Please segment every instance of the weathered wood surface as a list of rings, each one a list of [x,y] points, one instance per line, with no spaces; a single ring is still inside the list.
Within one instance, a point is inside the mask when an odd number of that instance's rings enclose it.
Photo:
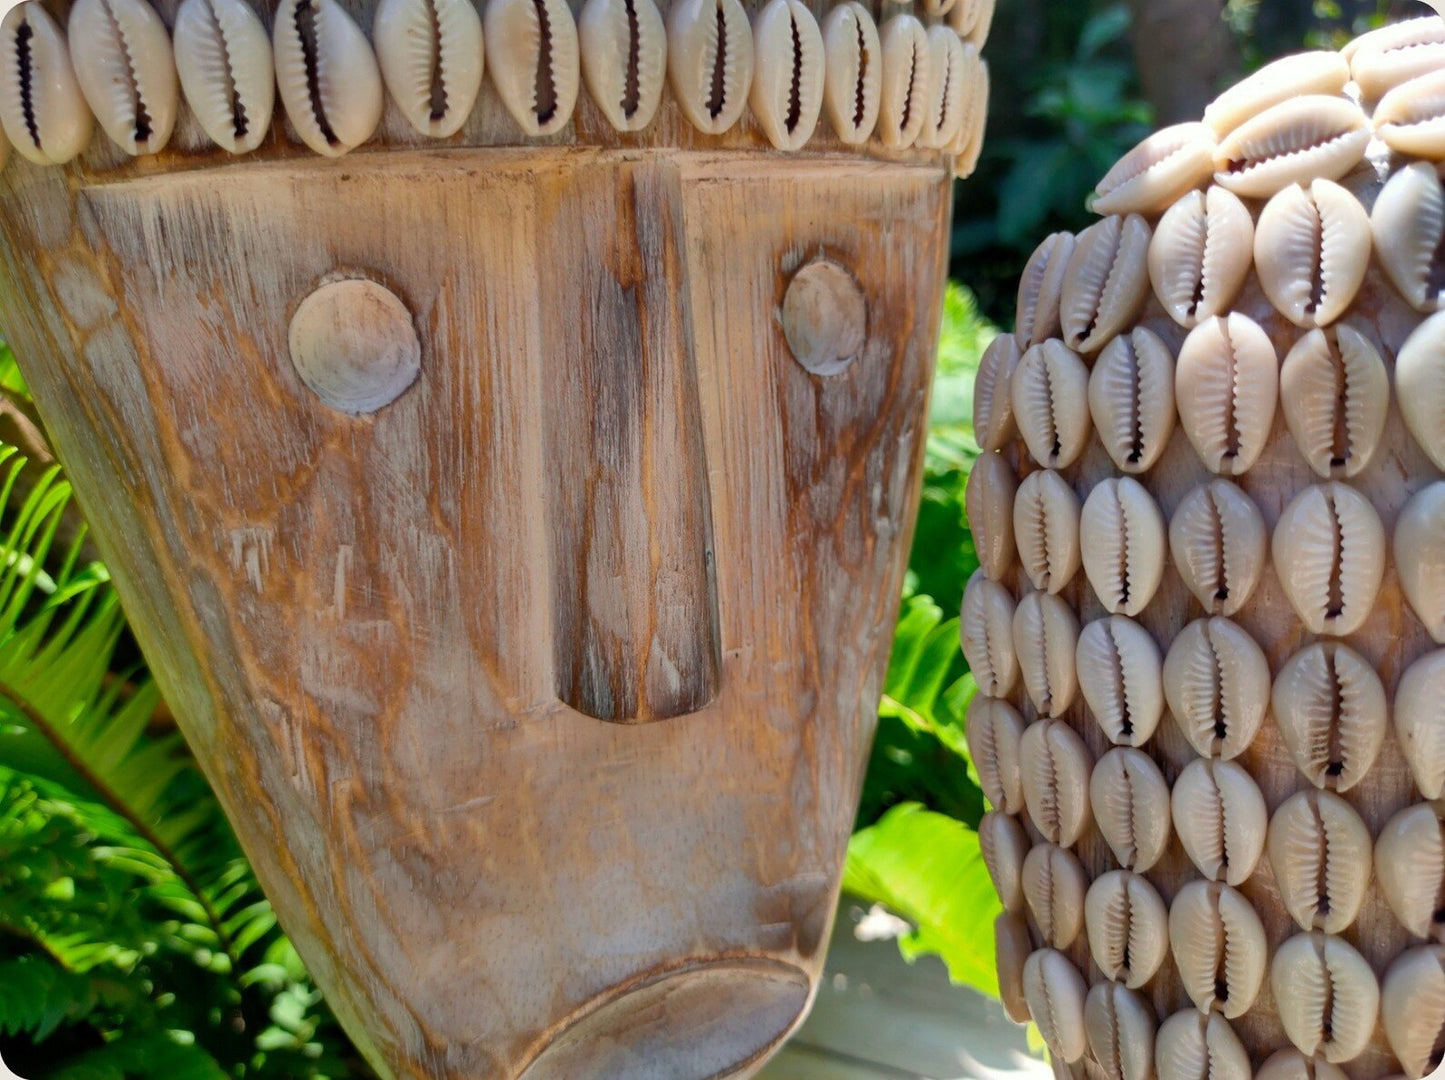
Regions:
[[[747,1076],[801,1018],[820,971],[908,545],[945,257],[950,184],[945,166],[694,152],[646,153],[562,148],[354,154],[337,164],[310,157],[195,170],[45,171],[14,160],[0,180],[0,311],[152,665],[301,953],[366,1055],[390,1078]],[[287,354],[287,324],[300,301],[336,273],[377,280],[410,308],[422,346],[421,377],[389,406],[360,417],[329,409],[302,384]],[[777,319],[791,274],[820,255],[850,270],[867,300],[867,343],[838,375],[809,375],[790,354]]]

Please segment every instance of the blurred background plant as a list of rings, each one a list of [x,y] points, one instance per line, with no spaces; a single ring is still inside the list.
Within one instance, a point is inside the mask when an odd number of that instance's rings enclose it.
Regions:
[[[29,1080],[304,1080],[373,1077],[333,1019],[274,915],[148,674],[63,476],[55,466],[12,356],[0,346],[0,778],[0,1056]],[[971,430],[972,378],[984,347],[1011,320],[1015,282],[1035,243],[1050,231],[1086,226],[1085,199],[1100,175],[1155,124],[1195,116],[1219,87],[1270,57],[1308,45],[1334,45],[1374,24],[1427,11],[1408,0],[1001,0],[987,52],[993,77],[989,140],[977,175],[959,188],[953,237],[953,285],[947,294],[919,522],[844,887],[857,899],[886,906],[910,927],[898,942],[905,955],[938,954],[954,980],[994,993],[992,921],[998,907],[980,860],[975,829],[985,808],[963,741],[964,714],[975,688],[958,648],[958,610],[964,584],[977,564],[964,512],[964,487],[977,450]]]

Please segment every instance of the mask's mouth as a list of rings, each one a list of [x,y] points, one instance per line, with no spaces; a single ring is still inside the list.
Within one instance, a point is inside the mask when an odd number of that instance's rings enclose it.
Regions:
[[[736,958],[697,962],[609,990],[589,1003],[539,1050],[516,1080],[572,1080],[584,1076],[605,1076],[612,1080],[724,1080],[745,1075],[783,1041],[804,1015],[810,996],[810,981],[803,970],[779,961],[759,958]]]

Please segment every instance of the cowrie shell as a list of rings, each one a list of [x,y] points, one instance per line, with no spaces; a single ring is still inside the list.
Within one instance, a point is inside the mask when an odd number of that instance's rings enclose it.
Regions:
[[[444,139],[454,134],[465,124],[480,91],[484,66],[484,49],[481,19],[470,0],[381,0],[375,11],[372,34],[383,79],[392,98],[411,126],[421,134]],[[608,0],[594,0],[588,7],[595,12],[609,5]]]
[[[880,107],[882,76],[881,42],[877,26],[868,10],[855,0],[849,0],[830,11],[822,27],[825,61],[824,104],[830,124],[840,140],[849,145],[859,145],[867,141],[876,126]]]
[[[1174,427],[1174,357],[1166,344],[1153,331],[1140,327],[1114,337],[1098,356],[1089,377],[1088,399],[1093,422],[1106,451],[1117,466],[1126,473],[1141,473],[1152,467],[1164,451]]]
[[[738,121],[746,104],[754,70],[754,40],[745,9],[738,0],[676,0],[668,14],[668,68],[673,94],[687,120],[702,133],[714,135],[727,131]]]
[[[1347,791],[1367,775],[1381,748],[1388,724],[1386,695],[1379,676],[1363,656],[1341,643],[1326,641],[1309,645],[1287,660],[1275,678],[1271,698],[1275,722],[1284,743],[1302,774],[1316,787]]]
[[[1157,1080],[1252,1080],[1253,1072],[1248,1053],[1228,1022],[1218,1012],[1204,1013],[1190,1009],[1173,1014],[1160,1027],[1155,1038],[1155,1059]]]
[[[1445,29],[1439,17],[1427,16],[1389,25],[1357,38],[1347,50],[1352,76],[1366,101],[1378,100],[1392,88],[1445,66]]]
[[[1017,433],[1011,395],[1011,379],[1022,355],[1019,345],[1013,335],[999,334],[990,343],[981,357],[974,385],[973,414],[974,433],[981,449],[988,451],[1001,450]]]
[[[1427,945],[1407,950],[1396,959],[1385,975],[1382,997],[1382,1013],[1387,1039],[1407,1077],[1417,1080],[1433,1073],[1445,1058],[1445,945]]]
[[[1024,799],[1031,821],[1047,841],[1065,847],[1073,846],[1090,823],[1089,784],[1092,760],[1082,739],[1063,721],[1043,720],[1028,725],[1020,741],[1019,756]]]
[[[1228,1018],[1236,1018],[1247,1012],[1257,997],[1266,973],[1268,950],[1263,923],[1247,899],[1235,889],[1215,882],[1192,881],[1182,886],[1171,904],[1168,921],[1171,949],[1185,990],[1201,1012],[1217,1011]]]
[[[954,156],[954,173],[959,178],[967,178],[975,171],[983,149],[991,87],[988,67],[979,54],[977,46],[966,41],[963,45],[964,61],[960,80],[963,86],[961,113],[957,134],[949,150]]]
[[[1008,814],[1016,813],[1023,808],[1020,768],[1020,746],[1025,727],[1022,717],[1009,703],[980,695],[969,704],[966,719],[966,737],[971,759],[980,781],[980,788],[993,807]]]
[[[177,11],[173,34],[175,61],[181,88],[194,115],[213,142],[234,155],[256,150],[269,134],[275,102],[275,74],[270,37],[255,10],[244,0],[184,0]]]
[[[1235,762],[1195,759],[1181,772],[1172,791],[1171,808],[1175,829],[1188,857],[1207,879],[1237,886],[1250,877],[1265,847],[1268,817],[1264,799],[1251,775]]]
[[[1117,870],[1103,874],[1089,886],[1085,901],[1085,921],[1088,939],[1094,961],[1106,978],[1117,981],[1132,989],[1138,989],[1150,980],[1163,964],[1169,950],[1168,910],[1155,888],[1141,875],[1125,870]]]
[[[1370,832],[1358,813],[1343,798],[1325,791],[1303,790],[1288,798],[1276,811],[1269,826],[1267,850],[1285,908],[1303,930],[1320,930],[1333,934],[1343,932],[1358,917],[1371,876],[1372,844]]]
[[[1010,379],[1011,408],[1016,423],[1033,459],[1047,468],[1063,468],[1073,463],[1087,444],[1090,431],[1090,417],[1087,391],[1090,372],[1079,355],[1057,340],[1048,340],[1025,351]]]
[[[276,74],[281,100],[298,136],[310,148],[322,156],[339,157],[370,139],[381,119],[384,102],[382,78],[368,38],[337,0],[281,0],[273,19],[273,44]]]
[[[662,89],[667,80],[667,26],[652,0],[587,0],[577,18],[577,39],[582,62],[582,76],[589,94],[612,126],[619,131],[640,131],[651,123],[662,100]]]
[[[1215,182],[1246,198],[1268,198],[1289,185],[1320,179],[1340,179],[1362,161],[1371,133],[1368,119],[1357,105],[1346,98],[1320,95],[1301,95],[1275,105],[1242,124],[1219,142],[1215,152]]]
[[[978,48],[982,49],[987,39],[995,13],[996,0],[958,0],[949,11],[949,24],[962,39]]]
[[[1207,469],[1225,475],[1240,475],[1249,469],[1260,456],[1271,430],[1278,391],[1278,357],[1268,336],[1252,319],[1233,312],[1226,317],[1214,316],[1198,324],[1188,335],[1179,352],[1176,364],[1175,395],[1181,426]]]
[[[994,580],[1002,580],[1013,565],[1016,551],[1012,515],[1018,484],[1013,470],[1000,453],[985,453],[976,460],[969,476],[965,493],[965,512],[972,531],[976,552],[985,575]]]
[[[526,135],[534,137],[553,134],[570,123],[580,87],[580,48],[577,26],[566,0],[487,0],[484,19],[485,52],[492,82],[508,112]],[[751,41],[744,16],[742,36]],[[675,10],[697,5],[697,0],[693,4],[681,3]]]
[[[1084,1016],[1087,1039],[1102,1080],[1152,1080],[1156,1020],[1151,1007],[1142,995],[1117,983],[1099,983],[1092,987],[1086,999]]]
[[[1395,366],[1395,390],[1401,413],[1407,428],[1436,466],[1445,470],[1445,311],[1431,316],[1418,325],[1399,350]]]
[[[1075,654],[1079,636],[1079,623],[1070,605],[1059,596],[1030,591],[1019,602],[1013,618],[1013,641],[1025,687],[1040,716],[1060,718],[1073,702],[1078,690]]]
[[[753,113],[772,145],[779,150],[792,151],[799,149],[811,138],[821,112],[824,86],[824,50],[822,34],[812,13],[800,0],[771,0],[756,17],[753,30],[755,66],[750,95]]]
[[[1112,743],[1139,747],[1151,738],[1162,715],[1164,704],[1161,657],[1157,646],[1147,630],[1131,619],[1116,615],[1086,624],[1078,638],[1076,661],[1079,684],[1091,713]]]
[[[1090,778],[1090,802],[1093,816],[1101,834],[1121,866],[1140,873],[1148,871],[1163,857],[1172,836],[1171,825],[1170,790],[1157,764],[1146,754],[1137,749],[1116,747],[1099,758]]]
[[[1108,216],[1079,234],[1067,268],[1060,299],[1061,325],[1067,345],[1081,353],[1095,353],[1133,320],[1149,291],[1147,260],[1152,233],[1145,219],[1137,214]]]
[[[1352,194],[1335,182],[1315,179],[1307,188],[1292,183],[1273,196],[1262,210],[1255,231],[1255,265],[1261,285],[1276,309],[1296,325],[1307,328],[1327,325],[1340,317],[1357,295],[1369,262],[1372,238],[1367,214]]]
[[[1083,929],[1085,896],[1088,880],[1082,865],[1072,852],[1053,844],[1041,844],[1033,847],[1025,857],[1022,873],[1022,889],[1029,911],[1045,945],[1061,949],[1069,947]]]
[[[1162,581],[1166,547],[1165,523],[1157,505],[1143,485],[1130,477],[1106,478],[1092,489],[1082,508],[1080,523],[1080,543],[1082,562],[1088,581],[1105,609],[1115,614],[1136,615],[1148,605]]]
[[[1299,934],[1284,942],[1276,951],[1271,968],[1271,983],[1283,1028],[1290,1039],[1305,1056],[1317,1056],[1334,1063],[1351,1061],[1365,1049],[1375,1028],[1380,1006],[1380,987],[1368,961],[1342,938],[1317,932]]]
[[[1025,572],[1034,588],[1052,594],[1061,592],[1078,570],[1081,558],[1079,529],[1080,505],[1076,495],[1059,473],[1045,469],[1030,474],[1020,484],[1014,504],[1014,532],[1020,559]]]
[[[1269,537],[1263,517],[1251,499],[1234,483],[1220,479],[1193,488],[1177,506],[1169,528],[1171,556],[1182,581],[1205,609],[1214,614],[1231,615],[1238,611],[1254,592],[1263,573]]]
[[[1287,56],[1268,64],[1222,93],[1203,112],[1204,123],[1220,138],[1270,107],[1303,95],[1337,95],[1342,93],[1350,77],[1348,63],[1338,52],[1321,50]]]
[[[1034,952],[1025,963],[1023,977],[1024,989],[1031,1016],[1049,1050],[1063,1061],[1072,1063],[1080,1060],[1088,1050],[1084,1022],[1084,1010],[1087,988],[1083,977],[1065,955],[1057,950],[1045,948]]]
[[[1372,504],[1354,488],[1332,480],[1304,489],[1288,504],[1278,520],[1272,540],[1272,559],[1285,594],[1311,633],[1344,636],[1356,631],[1369,615],[1383,577],[1386,542],[1384,528]]]
[[[1445,481],[1436,481],[1417,491],[1404,506],[1396,522],[1393,545],[1401,587],[1413,611],[1437,644],[1445,644]]]
[[[929,50],[929,80],[924,122],[917,141],[920,147],[940,149],[950,147],[957,138],[964,117],[969,81],[967,77],[968,60],[965,53],[965,45],[946,24],[935,24],[926,31]]]
[[[1264,720],[1271,686],[1270,668],[1264,652],[1246,631],[1225,617],[1214,617],[1192,621],[1175,637],[1163,664],[1164,693],[1173,717],[1188,742],[1201,756],[1231,760],[1250,746]]]
[[[1401,676],[1394,697],[1394,725],[1400,747],[1420,791],[1426,799],[1436,800],[1445,795],[1445,650],[1435,650],[1414,661]]]
[[[930,49],[927,33],[920,21],[911,15],[901,14],[890,18],[881,26],[880,37],[882,53],[882,80],[878,129],[885,146],[892,149],[904,149],[913,146],[926,123],[931,74],[929,69]]]
[[[962,650],[982,694],[988,697],[1001,698],[1009,694],[1017,682],[1019,670],[1012,640],[1012,623],[1015,607],[1012,596],[1004,586],[987,578],[981,570],[974,573],[965,588],[960,615],[960,631]]]
[[[0,24],[0,121],[8,140],[23,157],[37,165],[56,165],[68,163],[86,147],[92,134],[92,115],[76,78],[64,33],[38,0],[27,0],[9,9]]]
[[[1405,82],[1387,92],[1374,109],[1373,120],[1377,133],[1384,143],[1398,153],[1435,160],[1445,155],[1445,70],[1437,70]]]
[[[1337,1066],[1323,1060],[1306,1057],[1296,1049],[1285,1049],[1273,1053],[1256,1072],[1253,1080],[1347,1080],[1347,1074]]]
[[[1033,948],[1026,922],[1021,915],[1006,911],[995,919],[994,929],[1000,999],[1006,1014],[1016,1023],[1022,1024],[1030,1022],[1030,1011],[1024,988],[1023,973],[1025,964]]]
[[[75,0],[69,13],[68,34],[72,62],[81,90],[105,133],[131,156],[154,153],[164,147],[175,126],[179,93],[170,36],[158,13],[144,0]]]
[[[1214,184],[1205,191],[1190,191],[1171,206],[1158,223],[1150,243],[1148,262],[1151,283],[1163,307],[1178,324],[1190,329],[1204,319],[1226,312],[1246,278],[1252,262],[1255,222],[1239,197]]]
[[[1416,161],[1396,171],[1377,196],[1370,217],[1376,256],[1395,287],[1417,311],[1426,312],[1438,310],[1445,295],[1445,259],[1441,244],[1445,239],[1445,191],[1433,165]]]
[[[1315,472],[1325,479],[1356,476],[1369,464],[1384,435],[1390,395],[1390,378],[1378,350],[1364,334],[1342,323],[1326,330],[1315,329],[1301,338],[1288,352],[1280,372],[1282,410],[1295,444]]]
[[[1405,808],[1394,815],[1382,830],[1375,847],[1376,876],[1385,899],[1398,920],[1415,937],[1440,941],[1445,937],[1445,826],[1434,806],[1423,803]]]
[[[1213,171],[1214,133],[1203,123],[1180,123],[1154,132],[1122,157],[1098,183],[1092,205],[1093,211],[1101,215],[1138,213],[1143,214],[1158,213],[1167,209],[1181,196],[1209,180]]]
[[[986,812],[979,823],[978,834],[981,857],[996,892],[1006,911],[1019,912],[1023,910],[1022,872],[1024,860],[1030,849],[1030,842],[1023,827],[1014,816],[999,810]]]
[[[1026,349],[1062,334],[1060,306],[1063,287],[1076,244],[1075,235],[1065,232],[1056,232],[1045,239],[1032,253],[1021,276],[1018,290],[1016,312],[1016,334],[1019,346]]]

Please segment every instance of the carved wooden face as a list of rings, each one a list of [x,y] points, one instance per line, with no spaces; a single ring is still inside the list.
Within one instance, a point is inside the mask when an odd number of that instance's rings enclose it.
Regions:
[[[351,1031],[389,1077],[741,1076],[801,1018],[821,965],[908,546],[944,263],[949,190],[944,168],[678,153],[557,151],[370,154],[335,165],[311,159],[68,186],[26,166],[14,186],[45,213],[6,217],[6,324],[96,527],[144,646],[291,934]]]

